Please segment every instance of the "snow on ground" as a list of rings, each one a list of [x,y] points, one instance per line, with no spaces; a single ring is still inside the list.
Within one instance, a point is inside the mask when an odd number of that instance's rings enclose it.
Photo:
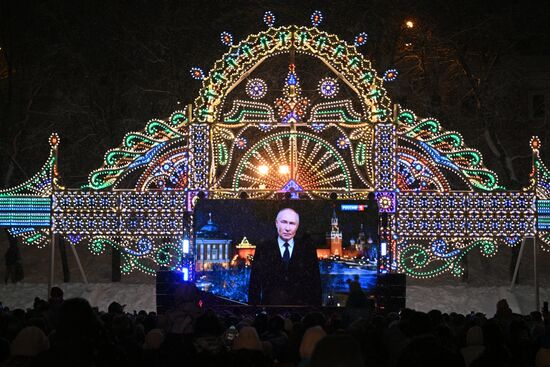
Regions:
[[[444,312],[456,312],[465,314],[471,311],[481,312],[491,317],[495,312],[496,302],[501,299],[506,298],[513,311],[517,313],[526,314],[534,310],[535,297],[533,287],[526,285],[517,286],[512,292],[507,286],[496,286],[478,287],[459,285],[424,286],[410,285],[407,289],[407,307],[426,312],[433,309],[438,309]],[[65,291],[65,298],[82,297],[101,310],[105,310],[113,300],[126,305],[126,311],[139,310],[156,311],[155,284],[103,283],[94,283],[87,286],[82,283],[64,283],[58,285]],[[47,285],[39,283],[20,283],[16,284],[0,285],[0,300],[3,305],[12,308],[31,308],[35,297],[46,298],[47,290]],[[550,288],[540,288],[540,302],[550,299]]]
[[[64,290],[64,299],[79,297],[87,299],[91,305],[105,311],[111,302],[116,301],[123,305],[127,305],[125,310],[130,311],[137,310],[156,311],[156,303],[155,284],[102,283],[91,283],[87,286],[83,283],[64,283],[55,285]],[[31,308],[35,297],[39,297],[43,299],[47,299],[47,284],[35,283],[17,283],[17,284],[0,285],[0,302],[11,309],[18,308]]]

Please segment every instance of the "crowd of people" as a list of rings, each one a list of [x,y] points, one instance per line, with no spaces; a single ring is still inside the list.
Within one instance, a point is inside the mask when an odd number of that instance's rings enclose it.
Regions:
[[[163,315],[142,311],[127,312],[123,305],[113,301],[106,312],[95,309],[83,298],[63,299],[63,290],[53,287],[49,301],[36,298],[32,309],[3,309],[0,314],[0,366],[126,366],[296,366],[300,367],[377,366],[550,366],[550,317],[539,312],[523,315],[513,314],[505,299],[498,302],[495,315],[488,317],[480,313],[464,315],[433,310],[427,313],[404,309],[397,313],[358,312],[353,307],[287,311],[237,307],[209,308],[201,302],[201,295],[192,285],[176,291],[174,307]]]

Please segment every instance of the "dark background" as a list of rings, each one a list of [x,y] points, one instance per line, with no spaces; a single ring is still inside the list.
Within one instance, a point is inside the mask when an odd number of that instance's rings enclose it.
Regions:
[[[195,99],[201,83],[190,78],[189,67],[200,65],[206,72],[227,48],[220,43],[219,35],[223,30],[232,32],[236,42],[267,27],[260,20],[267,9],[277,16],[276,25],[298,24],[309,25],[312,10],[322,10],[325,18],[320,28],[351,42],[361,30],[369,33],[367,44],[361,48],[381,76],[387,68],[396,67],[400,73],[397,81],[385,84],[391,98],[423,117],[438,117],[447,130],[456,130],[464,135],[466,145],[481,150],[487,167],[497,172],[504,186],[517,189],[526,185],[530,168],[529,137],[537,133],[543,141],[542,153],[548,163],[548,117],[550,113],[550,44],[545,1],[435,1],[431,0],[298,2],[281,1],[27,1],[3,0],[0,9],[0,187],[10,187],[32,176],[44,162],[49,149],[47,139],[51,131],[61,134],[60,171],[67,186],[77,187],[86,182],[88,173],[101,165],[105,150],[118,146],[126,132],[143,129],[149,119],[166,117]],[[530,109],[532,93],[543,95],[543,100]],[[411,30],[403,26],[408,18],[416,24]]]

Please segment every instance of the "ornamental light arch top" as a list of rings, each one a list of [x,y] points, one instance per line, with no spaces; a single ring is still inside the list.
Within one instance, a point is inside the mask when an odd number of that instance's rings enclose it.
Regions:
[[[258,66],[270,57],[280,54],[293,52],[306,54],[319,59],[335,74],[360,97],[362,103],[366,106],[367,116],[362,117],[373,123],[386,121],[390,114],[390,101],[385,94],[382,78],[377,75],[370,62],[360,53],[356,47],[340,39],[335,35],[324,32],[315,27],[286,26],[269,29],[249,36],[244,40],[235,45],[231,45],[228,52],[215,63],[208,76],[203,80],[202,87],[194,104],[194,111],[198,121],[211,123],[223,120],[219,108],[223,103],[224,97]]]
[[[515,246],[522,238],[538,236],[544,249],[550,246],[550,173],[539,157],[540,140],[532,139],[533,168],[531,185],[520,192],[509,191],[500,185],[496,174],[484,166],[482,156],[477,150],[466,147],[460,133],[444,130],[436,118],[419,118],[412,112],[392,103],[383,84],[396,78],[398,71],[391,69],[380,75],[360,51],[369,36],[360,32],[351,44],[319,29],[322,18],[320,11],[312,14],[312,26],[274,26],[275,15],[267,11],[263,18],[268,28],[235,44],[231,33],[223,32],[219,38],[229,49],[206,74],[199,68],[191,68],[191,77],[203,81],[198,96],[188,109],[173,112],[169,118],[149,120],[143,131],[127,133],[120,146],[106,152],[103,166],[90,173],[88,183],[78,190],[69,190],[59,184],[57,168],[58,136],[51,138],[52,153],[43,169],[28,181],[16,187],[0,191],[0,226],[7,227],[26,244],[45,246],[52,233],[64,236],[72,243],[87,245],[90,251],[99,255],[109,246],[121,250],[123,272],[139,270],[152,275],[159,265],[182,269],[193,278],[192,222],[194,201],[199,193],[214,199],[237,198],[244,192],[251,198],[272,199],[282,192],[301,199],[327,199],[335,192],[340,199],[365,199],[368,193],[374,192],[387,219],[381,233],[390,250],[387,261],[381,265],[388,271],[398,270],[417,277],[429,277],[448,272],[458,276],[463,272],[462,258],[477,248],[485,256],[493,256],[500,245]]]

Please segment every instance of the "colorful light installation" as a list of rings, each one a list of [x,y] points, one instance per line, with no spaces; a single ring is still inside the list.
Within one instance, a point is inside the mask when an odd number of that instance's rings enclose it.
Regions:
[[[323,16],[321,11],[317,10],[313,12],[310,18],[311,22],[314,27],[318,27],[322,22],[323,20]]]
[[[390,69],[386,71],[385,72],[383,77],[384,81],[389,82],[396,80],[398,75],[398,71],[395,69]]]
[[[362,106],[368,114],[367,118],[372,122],[385,121],[389,115],[389,101],[382,86],[383,81],[371,67],[370,63],[364,57],[354,46],[340,40],[335,36],[320,31],[316,28],[302,28],[294,26],[273,28],[255,35],[251,35],[231,48],[209,73],[209,77],[204,80],[203,87],[195,103],[195,115],[199,121],[210,122],[219,121],[220,109],[228,92],[232,90],[242,79],[252,66],[265,59],[293,49],[299,52],[322,59],[336,70],[345,80],[356,81],[355,88],[359,94]],[[290,37],[293,33],[297,37]]]
[[[362,115],[354,110],[351,100],[343,100],[339,101],[324,102],[316,105],[311,109],[311,120],[313,124],[326,123],[337,123],[337,122],[356,125],[356,126],[360,125],[363,121]]]
[[[88,184],[83,187],[96,190],[103,189],[114,186],[129,174],[151,163],[155,158],[163,149],[171,146],[175,142],[166,143],[171,139],[186,139],[189,122],[184,112],[177,110],[166,120],[155,119],[148,121],[144,130],[140,132],[131,132],[125,135],[123,139],[123,145],[117,148],[107,151],[104,158],[104,166],[91,172],[88,177]]]
[[[222,44],[229,47],[233,45],[233,37],[231,33],[223,31],[220,35],[220,40]]]
[[[375,183],[376,191],[391,191],[396,189],[396,130],[394,125],[390,124],[377,124],[375,127],[375,155],[374,159],[375,165]]]
[[[339,138],[338,139],[336,145],[339,149],[346,149],[350,146],[350,142],[348,138],[346,137],[341,137]]]
[[[351,175],[341,155],[337,152],[336,148],[313,134],[298,132],[294,134],[287,132],[274,134],[262,139],[247,150],[240,160],[233,176],[232,188],[237,192],[243,187],[259,190],[261,186],[268,190],[278,191],[288,182],[291,164],[288,153],[291,142],[289,138],[295,139],[298,147],[296,154],[295,170],[294,175],[299,178],[296,182],[304,191],[320,189],[326,189],[328,193],[336,187],[351,187]],[[260,166],[266,166],[269,172],[280,173],[267,175],[260,174],[259,170]],[[286,166],[283,173],[279,172],[280,166]]]
[[[550,200],[537,200],[537,229],[541,231],[550,231]]]
[[[321,96],[325,98],[331,98],[335,97],[338,93],[339,89],[338,84],[336,80],[332,78],[323,78],[319,83],[318,89]]]
[[[462,137],[459,133],[452,131],[443,131],[438,120],[433,118],[428,118],[419,120],[412,111],[404,110],[397,115],[397,133],[399,138],[411,144],[416,147],[418,151],[424,151],[438,164],[455,171],[459,176],[463,177],[465,182],[473,189],[480,189],[486,191],[491,191],[502,187],[498,185],[498,178],[496,174],[483,166],[483,162],[481,154],[476,150],[464,147]]]
[[[413,193],[400,193],[398,197],[397,232],[403,237],[429,237],[436,232],[439,237],[459,237],[500,238],[521,236],[522,237],[534,235],[535,227],[534,195],[526,193],[511,193],[497,192],[489,194],[472,192],[468,193],[440,193],[434,192],[428,193],[417,192]]]
[[[285,83],[284,89],[283,89],[285,97],[283,98],[277,98],[274,104],[278,110],[279,116],[283,124],[295,123],[301,121],[305,115],[310,102],[308,98],[300,97],[301,93],[300,83],[295,71],[295,65],[292,63],[289,67],[289,71]]]
[[[208,186],[208,173],[209,151],[208,147],[209,139],[209,127],[205,124],[194,124],[190,126],[189,134],[191,138],[189,147],[191,155],[190,166],[191,171],[188,188],[194,190],[206,190]]]
[[[28,196],[16,197],[17,196],[4,197],[0,196],[0,227],[50,227],[50,223],[51,199],[48,197],[32,197]]]
[[[520,193],[493,191],[500,188],[496,174],[485,168],[479,152],[464,146],[462,136],[456,132],[443,130],[438,120],[431,118],[418,118],[410,111],[400,111],[390,125],[391,104],[382,83],[393,80],[398,72],[390,68],[382,79],[356,48],[366,43],[367,33],[357,34],[353,46],[316,28],[324,18],[317,10],[312,16],[313,28],[293,26],[274,28],[275,16],[270,12],[264,13],[264,21],[270,28],[234,44],[232,34],[221,33],[221,41],[230,48],[206,75],[199,67],[191,69],[192,77],[204,81],[193,111],[177,111],[168,119],[150,120],[143,131],[127,133],[121,146],[106,153],[103,167],[91,173],[87,187],[96,190],[123,187],[123,181],[138,177],[133,191],[101,191],[77,192],[62,190],[58,184],[54,153],[39,173],[25,183],[13,189],[0,191],[0,225],[11,226],[10,232],[24,239],[25,243],[42,246],[48,238],[46,201],[52,199],[52,228],[75,244],[86,242],[93,253],[102,254],[108,246],[121,250],[124,272],[139,270],[152,275],[158,265],[187,270],[192,280],[192,262],[181,260],[194,254],[182,250],[182,238],[192,239],[192,210],[198,196],[233,197],[245,187],[253,198],[283,190],[293,190],[310,197],[325,197],[333,190],[340,191],[339,197],[364,199],[367,190],[354,190],[358,187],[374,190],[381,212],[388,213],[388,224],[382,233],[389,253],[399,258],[399,268],[414,277],[431,277],[448,271],[457,276],[463,273],[462,262],[467,253],[477,248],[485,256],[494,256],[500,243],[513,247],[525,236],[536,234],[549,247],[550,173],[538,155],[541,141],[535,138],[531,141],[534,157],[531,187]],[[316,93],[311,85],[302,90],[295,65],[290,65],[283,87],[283,96],[273,103],[259,102],[267,93],[267,85],[261,78],[252,78],[256,66],[274,56],[292,52],[320,59],[357,94],[356,99],[317,103],[311,107],[306,93]],[[338,93],[337,79],[323,78],[316,88],[323,98],[334,98]],[[230,94],[243,80],[247,80],[245,90],[252,101],[233,99]],[[224,195],[210,190],[225,176],[230,183]],[[456,181],[463,183],[467,191],[452,192]],[[53,152],[59,141],[56,135],[50,139]],[[392,258],[385,269],[395,268]]]
[[[166,236],[183,235],[185,227],[183,215],[187,209],[188,192],[178,191],[166,191],[134,192],[135,191],[99,192],[60,191],[55,193],[52,199],[52,229],[55,233],[65,235],[75,234],[88,235],[151,235]]]
[[[368,34],[366,32],[362,32],[355,36],[354,42],[354,46],[358,47],[362,46],[366,44],[368,38]]]
[[[238,149],[243,150],[247,147],[247,142],[246,138],[242,137],[236,138],[235,145]]]
[[[267,91],[267,86],[265,82],[261,79],[259,78],[255,78],[248,81],[247,80],[246,89],[246,93],[247,93],[249,97],[255,100],[263,98],[266,95]]]
[[[204,72],[201,68],[197,67],[192,67],[190,70],[191,77],[196,80],[203,80],[205,77]]]
[[[275,23],[276,19],[275,15],[270,11],[266,11],[264,14],[263,18],[263,22],[269,27],[273,27]]]

